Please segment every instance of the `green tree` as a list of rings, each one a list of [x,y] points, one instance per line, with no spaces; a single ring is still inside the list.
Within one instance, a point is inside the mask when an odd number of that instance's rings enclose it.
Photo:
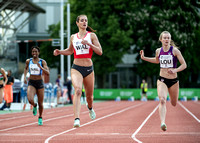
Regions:
[[[161,47],[161,44],[158,39],[161,32],[165,30],[169,31],[171,34],[173,39],[179,47],[187,63],[188,67],[185,71],[179,73],[180,82],[182,87],[188,87],[188,83],[197,80],[200,69],[200,61],[198,56],[200,43],[199,37],[200,33],[199,25],[200,19],[199,12],[200,4],[195,0],[131,0],[133,1],[125,0],[69,0],[71,9],[71,13],[70,17],[71,21],[71,34],[78,32],[78,29],[76,25],[76,17],[81,14],[86,14],[88,17],[88,25],[95,29],[103,50],[103,55],[99,56],[94,54],[93,59],[96,77],[98,75],[98,87],[104,87],[105,79],[105,75],[116,70],[116,64],[120,63],[123,55],[130,49],[130,45],[135,45],[134,52],[138,54],[137,60],[138,64],[135,65],[137,73],[142,77],[150,77],[152,78],[159,74],[159,65],[146,62],[140,60],[139,51],[144,48],[145,55],[150,57],[155,56],[155,49]],[[58,38],[59,36],[60,22],[56,25],[51,25],[48,30],[52,38]],[[59,57],[54,57],[53,55],[45,54],[48,64],[53,67],[60,65],[54,63],[59,63]],[[53,51],[56,47],[51,47],[50,43],[42,46],[42,50],[46,51],[47,49]],[[65,46],[67,40],[65,38]],[[64,17],[66,18],[66,12]],[[193,78],[189,78],[190,75]],[[51,63],[49,64],[48,59]],[[156,86],[154,82],[154,87]]]
[[[71,20],[71,33],[73,34],[79,31],[76,25],[76,19],[78,15],[82,14],[86,14],[88,18],[88,25],[98,31],[96,33],[97,35],[103,50],[103,54],[104,55],[100,56],[93,54],[93,59],[95,71],[95,75],[99,76],[99,87],[103,87],[105,82],[105,78],[106,74],[115,70],[115,65],[121,61],[122,56],[126,53],[130,46],[132,40],[130,36],[132,32],[127,26],[124,19],[125,11],[128,4],[128,0],[124,5],[124,0],[109,1],[105,0],[97,1],[99,0],[70,0]],[[53,38],[58,36],[59,27],[59,23],[56,25],[51,25],[49,28],[49,32]],[[51,55],[52,59],[46,57],[45,59],[53,61],[58,61],[58,57],[52,57]],[[43,45],[42,48],[45,51],[49,45]],[[48,47],[48,49],[53,51],[54,47]],[[50,57],[50,55],[43,55],[47,57]],[[49,66],[57,66],[52,64]]]
[[[166,1],[162,0],[150,0],[144,1],[146,0],[138,1],[136,0],[130,7],[127,13],[130,17],[128,20],[134,33],[131,37],[132,37],[137,41],[135,42],[136,46],[135,53],[138,53],[138,57],[137,72],[142,76],[147,77],[151,77],[154,75],[158,75],[159,71],[158,65],[154,64],[150,64],[147,62],[140,60],[139,53],[140,49],[144,49],[145,55],[150,57],[155,56],[155,49],[161,47],[161,44],[158,39],[161,32],[166,30],[170,32],[172,36],[172,38],[179,47],[187,63],[188,67],[184,72],[178,73],[181,80],[181,86],[183,87],[184,85],[189,83],[189,76],[191,75],[191,71],[195,71],[197,66],[199,72],[199,58],[197,54],[195,54],[198,48],[196,43],[199,38],[199,30],[199,23],[200,19],[199,10],[200,6],[198,2],[193,0],[170,0]]]

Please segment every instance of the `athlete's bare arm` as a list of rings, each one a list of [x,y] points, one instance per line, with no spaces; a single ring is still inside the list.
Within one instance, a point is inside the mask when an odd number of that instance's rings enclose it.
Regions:
[[[24,83],[27,84],[26,76],[28,71],[28,67],[30,59],[27,59],[25,64],[24,73]]]
[[[61,54],[62,55],[72,55],[74,51],[73,48],[73,44],[72,43],[74,35],[75,34],[73,34],[70,39],[70,43],[69,47],[64,50],[61,50],[55,49],[53,53],[55,57],[56,56]]]
[[[2,68],[1,67],[1,71],[3,75],[4,79],[3,87],[4,86],[6,85],[8,80],[5,70]]]
[[[179,72],[183,70],[187,67],[187,65],[181,53],[177,48],[173,48],[173,52],[174,56],[176,56],[178,59],[180,63],[180,66],[177,68],[173,69],[169,69],[168,73],[172,73],[171,74]]]
[[[158,58],[160,50],[160,48],[156,50],[156,56],[154,57],[149,58],[151,57],[146,57],[144,56],[144,52],[142,49],[140,52],[141,59],[149,62],[158,64],[159,62],[159,58]]]
[[[42,60],[42,62],[43,68],[38,62],[37,64],[40,69],[42,69],[45,74],[49,75],[49,69],[45,60]]]
[[[97,37],[95,33],[91,33],[91,35],[92,45],[91,43],[87,43],[89,42],[85,40],[84,39],[82,43],[85,44],[89,45],[93,50],[96,54],[100,55],[104,54],[103,53],[101,46]]]

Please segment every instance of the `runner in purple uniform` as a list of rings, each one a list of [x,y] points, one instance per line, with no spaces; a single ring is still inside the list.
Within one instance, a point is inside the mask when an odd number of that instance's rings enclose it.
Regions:
[[[174,43],[171,38],[171,34],[167,31],[163,31],[160,35],[159,39],[162,43],[162,47],[157,49],[156,50],[156,56],[151,58],[149,57],[145,57],[144,55],[144,51],[142,50],[140,51],[141,59],[152,63],[156,63],[156,64],[160,63],[160,72],[159,77],[157,81],[157,90],[159,98],[160,103],[159,104],[159,112],[161,123],[161,129],[166,132],[167,128],[167,127],[165,123],[166,113],[166,104],[167,94],[169,93],[171,104],[174,106],[176,106],[178,100],[179,92],[179,81],[177,77],[177,72],[179,72],[183,70],[187,67],[186,63],[181,53],[178,48]],[[177,59],[180,63],[180,65],[177,69]]]

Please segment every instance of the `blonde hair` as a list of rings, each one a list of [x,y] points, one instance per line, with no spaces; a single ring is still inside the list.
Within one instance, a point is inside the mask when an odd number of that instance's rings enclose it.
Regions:
[[[164,31],[160,34],[159,39],[160,42],[162,39],[163,34],[169,34],[171,37],[171,35],[168,31]],[[177,46],[176,46],[175,42],[171,39],[170,41],[170,45],[176,48],[180,48]]]

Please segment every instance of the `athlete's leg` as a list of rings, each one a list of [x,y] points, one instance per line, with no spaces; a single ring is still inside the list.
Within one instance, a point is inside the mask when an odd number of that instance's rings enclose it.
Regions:
[[[39,109],[39,117],[42,117],[43,110],[43,106],[44,92],[44,88],[40,88],[42,89],[38,89],[37,92],[38,101]]]
[[[79,71],[75,70],[76,69],[71,69],[71,74],[72,82],[75,92],[75,94],[73,98],[73,102],[74,116],[75,120],[77,118],[79,118],[81,108],[81,104],[80,100],[82,92],[82,88],[83,78]]]
[[[173,106],[176,106],[178,100],[179,92],[179,82],[176,83],[168,89],[171,103]]]
[[[0,88],[0,103],[4,102],[3,101],[3,98],[4,88]]]
[[[159,112],[161,124],[164,123],[165,123],[166,113],[166,101],[168,90],[167,86],[165,85],[166,84],[158,80],[157,83],[157,90],[159,98],[159,103],[160,101],[159,106]]]
[[[60,104],[61,91],[61,89],[57,89],[57,105]]]
[[[86,77],[85,77],[83,81],[85,90],[86,98],[88,104],[88,108],[92,108],[93,101],[93,97],[94,85],[94,70],[93,72]]]
[[[34,87],[30,85],[29,85],[27,89],[27,96],[29,103],[33,106],[35,106],[34,97],[36,93],[36,91],[35,87]]]

